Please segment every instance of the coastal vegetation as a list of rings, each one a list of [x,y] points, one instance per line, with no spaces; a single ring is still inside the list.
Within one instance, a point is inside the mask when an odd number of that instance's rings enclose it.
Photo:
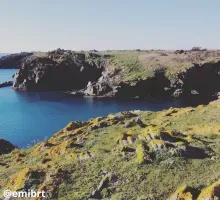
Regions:
[[[103,117],[94,118],[87,121],[74,121],[70,123],[47,140],[39,143],[28,149],[16,149],[9,153],[0,156],[0,177],[1,193],[6,189],[14,191],[33,189],[37,191],[45,190],[52,192],[52,199],[70,200],[75,199],[122,199],[183,200],[212,200],[220,198],[220,174],[219,170],[220,164],[220,105],[217,101],[208,105],[202,105],[195,108],[190,107],[182,108],[171,108],[160,112],[140,111],[139,110],[114,114]]]
[[[220,198],[220,105],[219,100],[206,105],[201,105],[196,107],[174,108],[157,112],[134,110],[136,111],[123,112],[102,117],[93,118],[87,121],[72,121],[48,139],[40,142],[27,149],[19,149],[9,142],[1,139],[0,172],[0,195],[7,189],[14,191],[32,190],[49,192],[51,196],[47,199],[71,200],[76,199],[147,200],[214,200]],[[164,51],[160,50],[111,51],[101,52],[95,50],[87,52],[76,52],[59,49],[49,52],[39,52],[15,54],[0,58],[0,67],[10,68],[14,66],[19,69],[14,76],[14,81],[3,83],[1,87],[13,84],[14,90],[37,91],[61,90],[68,94],[94,97],[123,98],[181,98],[218,99],[220,89],[220,51],[203,49],[196,47],[191,50]]]
[[[220,88],[220,50],[209,50],[196,47],[189,50],[179,50],[175,51],[153,50],[117,51],[82,51],[78,52],[74,51],[59,49],[48,52],[38,52],[15,54],[0,58],[0,68],[9,68],[13,66],[19,69],[14,76],[13,88],[17,90],[32,91],[42,91],[59,90],[64,91],[70,95],[97,97],[118,98],[157,98],[161,99],[168,98],[205,98],[211,100],[218,99]]]

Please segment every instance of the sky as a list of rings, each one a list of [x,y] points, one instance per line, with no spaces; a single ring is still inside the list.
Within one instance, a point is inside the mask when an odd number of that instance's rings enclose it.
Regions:
[[[0,53],[9,53],[25,51],[46,51],[58,48],[76,50],[88,50],[95,49],[99,50],[126,49],[189,49],[195,46],[211,49],[220,49],[220,11],[220,0],[140,0],[37,0],[33,1],[27,0],[0,0]]]

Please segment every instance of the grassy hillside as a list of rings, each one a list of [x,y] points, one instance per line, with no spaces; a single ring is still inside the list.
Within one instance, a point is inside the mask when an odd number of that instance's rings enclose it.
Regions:
[[[164,71],[166,76],[170,79],[174,78],[177,73],[183,72],[188,69],[192,67],[194,63],[201,64],[206,63],[206,62],[210,63],[214,63],[220,61],[220,51],[216,50],[216,51],[209,50],[211,51],[204,50],[206,51],[184,51],[184,53],[177,53],[174,51],[157,50],[153,50],[145,51],[138,50],[134,51],[117,51],[97,52],[100,54],[104,54],[113,55],[110,59],[110,64],[117,70],[119,70],[119,74],[122,76],[123,80],[127,82],[131,81],[145,79],[154,76],[155,72],[160,71]]]
[[[103,117],[92,119],[86,122],[71,122],[47,141],[42,142],[27,150],[15,150],[9,154],[0,156],[0,177],[1,193],[6,189],[19,190],[32,188],[36,190],[44,190],[51,191],[54,199],[66,200],[81,199],[106,199],[119,200],[127,199],[142,200],[146,199],[161,200],[167,199],[178,200],[183,199],[213,200],[215,195],[220,197],[220,170],[220,104],[216,103],[206,106],[199,106],[195,108],[170,109],[160,112],[137,111],[120,113]]]

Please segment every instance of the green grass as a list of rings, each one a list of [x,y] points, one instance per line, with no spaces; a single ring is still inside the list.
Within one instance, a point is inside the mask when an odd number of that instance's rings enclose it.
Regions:
[[[154,76],[154,72],[150,70],[149,71],[144,69],[144,67],[140,61],[139,58],[140,53],[138,52],[131,52],[133,53],[127,52],[123,52],[121,53],[113,54],[111,58],[110,59],[111,64],[113,65],[115,69],[121,70],[122,78],[125,82],[139,80],[147,78],[152,77]]]
[[[174,52],[170,51],[154,50],[156,51],[113,51],[97,52],[100,54],[107,54],[113,56],[109,59],[110,63],[115,69],[120,70],[120,74],[122,78],[125,82],[135,81],[149,78],[154,77],[156,71],[164,71],[165,75],[168,79],[177,79],[177,74],[186,72],[187,69],[193,67],[194,63],[202,64],[209,63],[215,63],[219,61],[220,55],[220,51],[198,52],[189,52],[186,54],[174,54]]]
[[[25,167],[29,167],[33,170],[42,170],[46,173],[46,177],[42,177],[43,182],[36,187],[49,186],[57,181],[57,187],[53,188],[54,198],[63,200],[82,199],[91,199],[92,192],[96,189],[107,173],[112,174],[107,185],[100,189],[100,194],[103,199],[115,199],[119,200],[127,199],[131,200],[144,199],[162,200],[168,198],[180,185],[185,184],[193,188],[198,192],[205,187],[220,179],[220,133],[214,133],[200,134],[200,129],[194,129],[189,132],[189,127],[194,126],[201,126],[218,127],[220,116],[220,106],[217,104],[206,106],[201,106],[197,108],[171,109],[159,112],[155,112],[141,111],[137,113],[124,113],[114,116],[93,119],[83,124],[81,128],[75,130],[67,129],[62,130],[53,136],[48,142],[54,144],[46,149],[42,149],[43,143],[40,143],[30,149],[24,150],[18,150],[7,155],[0,156],[0,163],[8,163],[8,167],[0,165],[0,178],[2,187],[1,192],[5,189],[12,175],[17,173]],[[184,157],[180,154],[187,146],[196,147],[210,155],[201,159],[197,158]],[[153,137],[164,137],[162,138],[154,138],[159,142],[163,140],[166,144],[166,148],[157,150],[153,150],[149,148],[149,140],[138,137],[147,131]],[[142,127],[135,123],[137,116],[143,121],[147,128]],[[138,149],[145,152],[139,156],[137,150],[141,143],[143,148]],[[16,161],[16,156],[21,153],[24,155],[20,161]],[[131,127],[125,129],[125,125],[129,122],[134,122]],[[44,164],[42,161],[49,157],[52,161]],[[168,143],[167,133],[174,140]],[[75,144],[79,143],[83,146],[69,146],[69,144]],[[58,149],[65,151],[60,156]],[[106,127],[102,128],[103,122],[106,122]],[[96,131],[90,128],[96,126]],[[167,131],[165,136],[163,131]],[[71,157],[72,154],[76,156]]]

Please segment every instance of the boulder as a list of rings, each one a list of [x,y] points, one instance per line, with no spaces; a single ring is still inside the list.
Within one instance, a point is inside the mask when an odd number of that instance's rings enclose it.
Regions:
[[[176,89],[173,94],[173,97],[178,98],[180,98],[183,94],[183,90],[181,89]]]
[[[108,96],[108,92],[109,93],[114,91],[114,87],[110,80],[108,79],[108,75],[104,75],[106,76],[101,76],[98,80],[98,81],[94,83],[88,82],[87,87],[85,90],[85,95],[88,96]]]
[[[217,181],[211,185],[203,189],[200,194],[197,200],[210,200],[219,199],[220,195],[220,180]]]
[[[177,50],[173,53],[178,54],[182,54],[186,52],[187,51],[181,50]]]
[[[185,185],[184,185],[180,187],[166,200],[193,200],[196,198],[193,198],[192,189],[189,187]]]
[[[7,186],[7,188],[13,191],[16,191],[24,189],[30,189],[29,187],[35,183],[36,183],[36,176],[37,178],[39,183],[43,182],[44,178],[45,178],[45,174],[43,171],[39,170],[34,170],[28,167],[26,167],[19,171],[18,171],[11,177],[10,178],[6,186]]]
[[[199,95],[199,92],[195,90],[191,90],[191,94],[194,95]]]

